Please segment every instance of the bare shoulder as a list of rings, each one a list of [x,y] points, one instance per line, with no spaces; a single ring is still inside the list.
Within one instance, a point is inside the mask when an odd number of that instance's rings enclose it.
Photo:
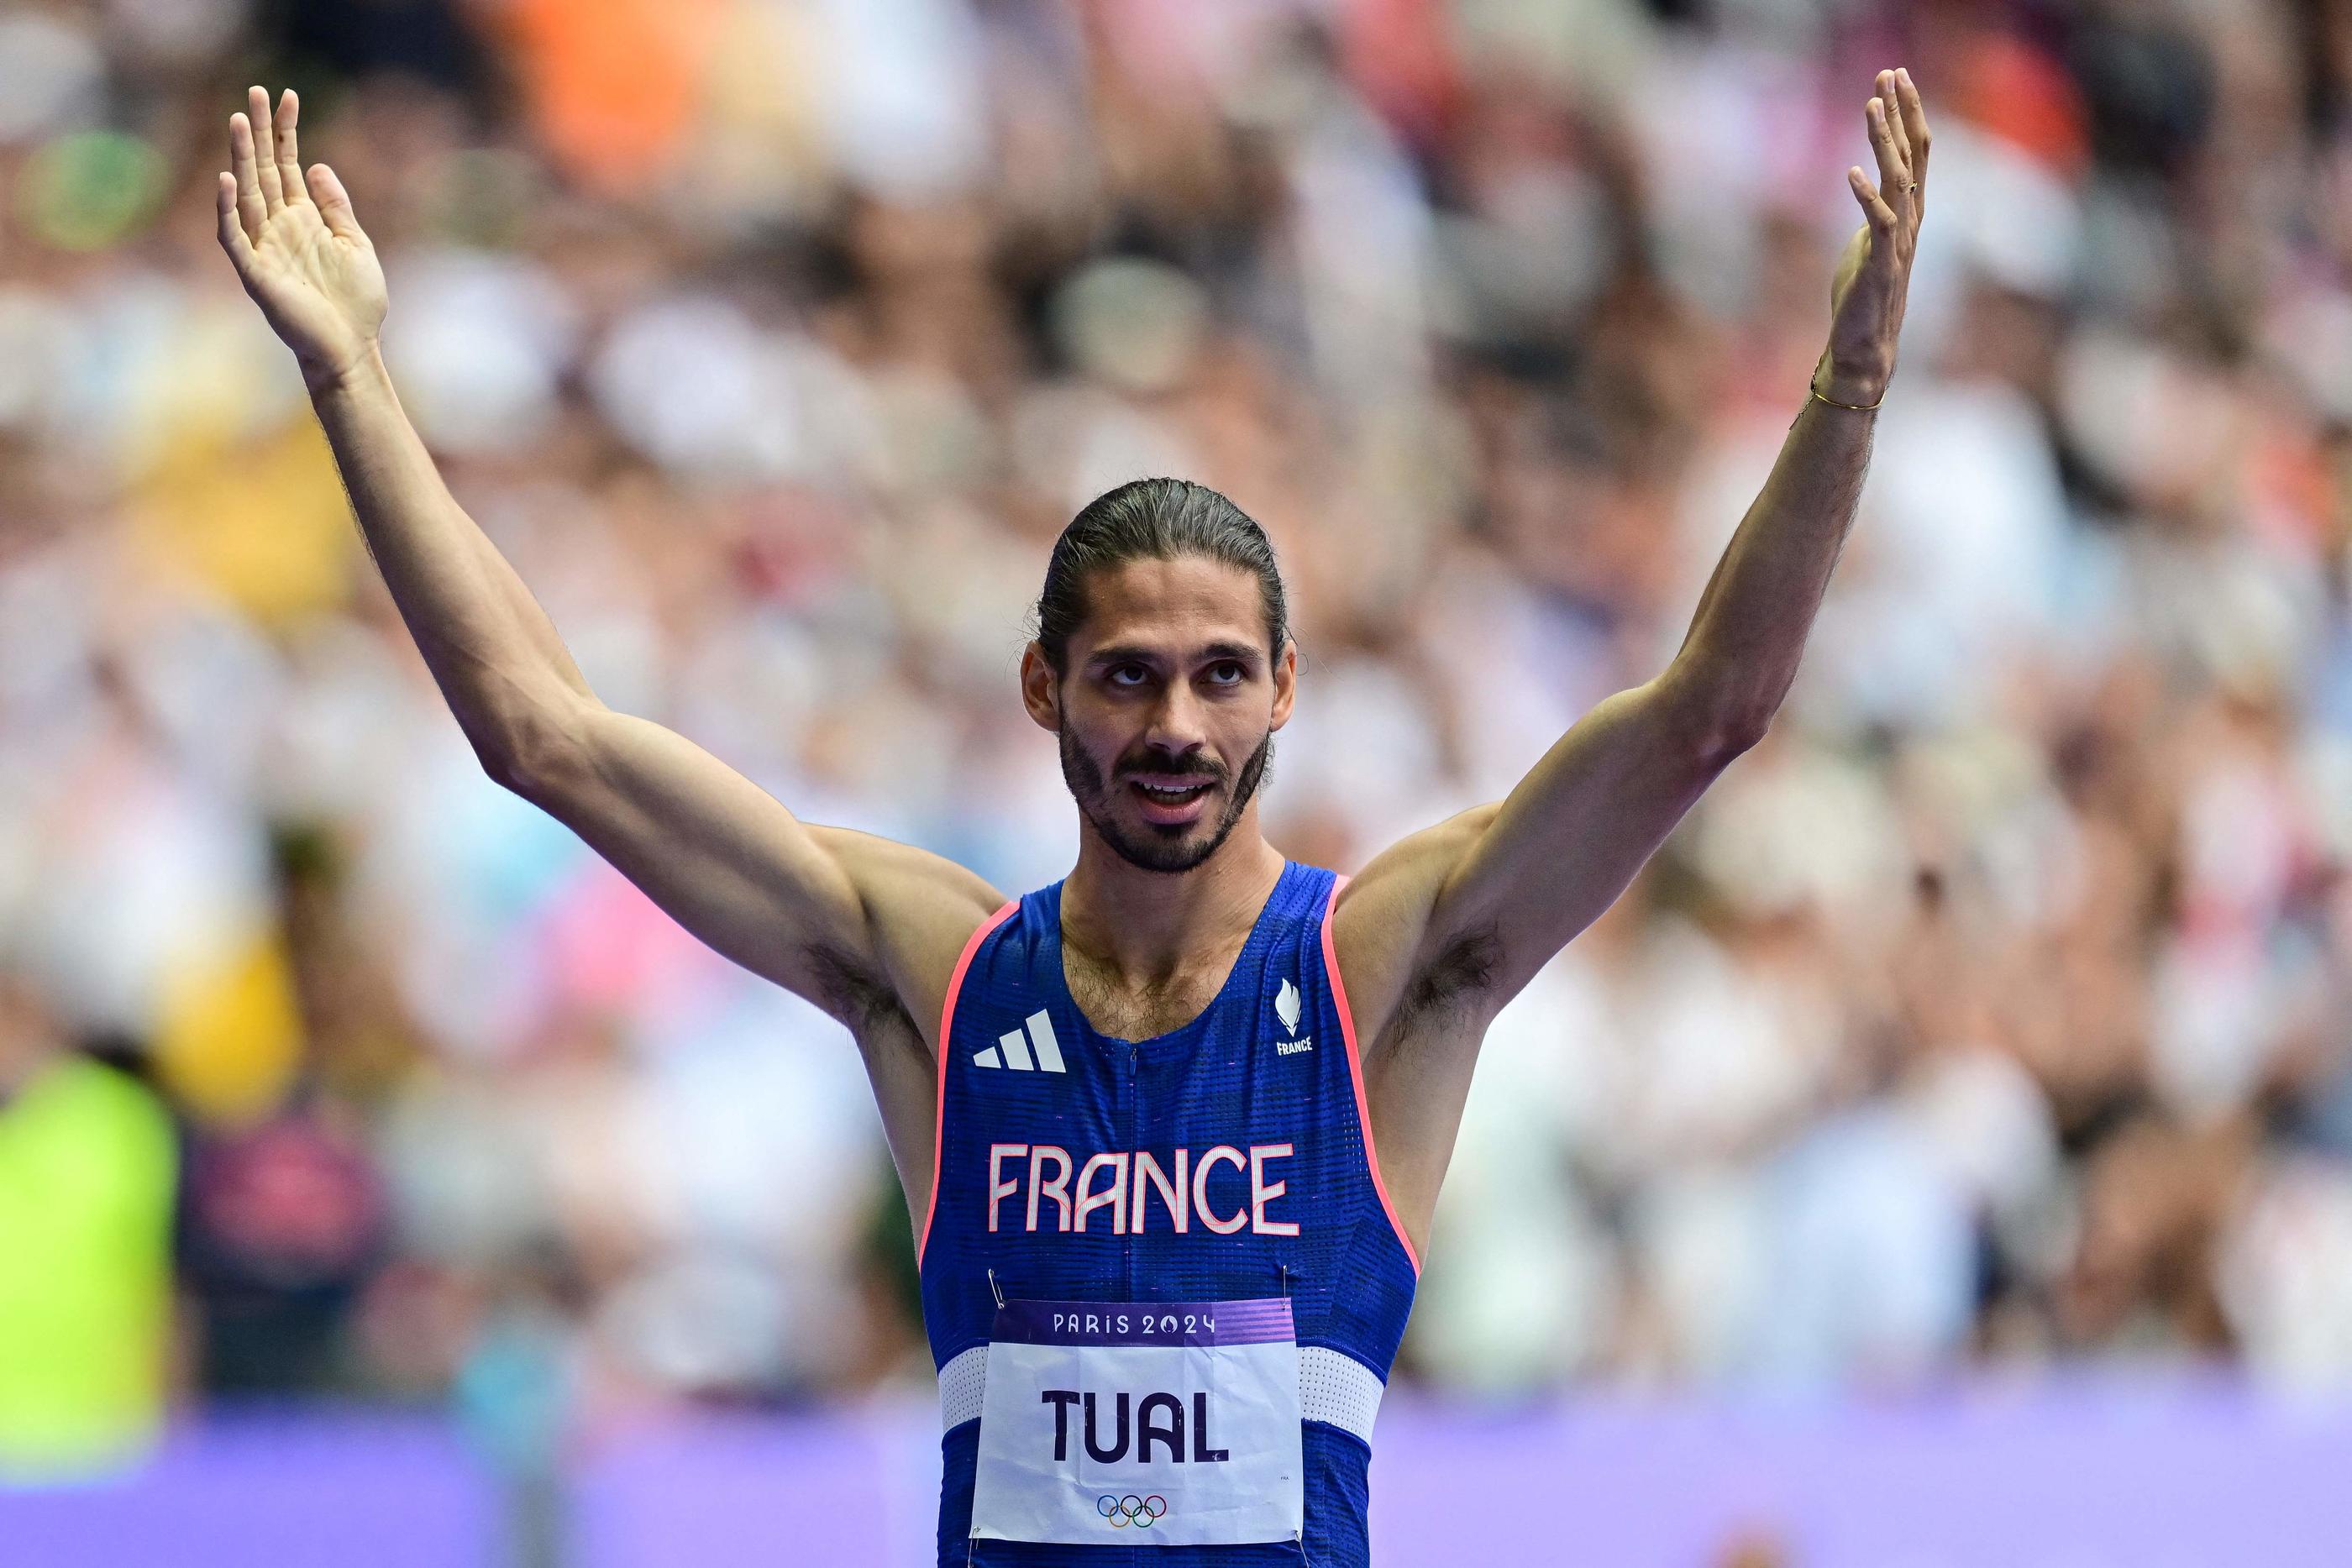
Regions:
[[[856,830],[812,824],[809,831],[846,873],[863,906],[874,973],[848,948],[816,958],[833,984],[849,992],[853,1013],[866,1010],[856,992],[877,987],[868,1002],[903,1001],[925,1041],[935,1049],[939,1019],[954,967],[973,934],[1008,901],[984,877],[931,851]]]
[[[1386,1190],[1418,1255],[1424,1249],[1437,1194],[1455,1136],[1476,1047],[1498,998],[1499,932],[1469,926],[1449,910],[1447,892],[1495,820],[1500,805],[1490,802],[1408,836],[1373,860],[1340,891],[1333,913],[1332,949],[1347,994],[1362,1058],[1363,1085]]]
[[[1445,930],[1436,916],[1448,882],[1494,820],[1500,803],[1487,803],[1465,811],[1401,840],[1374,859],[1339,892],[1333,913],[1333,946],[1360,1041],[1370,1051],[1403,1010],[1441,1000],[1439,994],[1476,988],[1494,960],[1482,953],[1479,933]]]
[[[811,824],[806,831],[856,894],[860,938],[856,942],[819,940],[806,956],[820,1004],[848,1027],[865,1061],[913,1225],[919,1230],[930,1183],[937,1065],[945,1043],[938,1038],[946,990],[964,946],[1005,900],[982,877],[950,860],[919,847],[849,829]]]

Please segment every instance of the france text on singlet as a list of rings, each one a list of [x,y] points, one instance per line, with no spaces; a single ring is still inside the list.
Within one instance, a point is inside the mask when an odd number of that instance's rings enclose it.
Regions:
[[[1410,1309],[1418,1264],[1381,1187],[1370,1144],[1352,1020],[1331,953],[1329,919],[1339,880],[1326,870],[1289,863],[1213,1003],[1181,1029],[1137,1043],[1097,1034],[1073,1002],[1063,976],[1059,883],[1006,905],[973,936],[950,985],[942,1035],[935,1187],[919,1246],[927,1331],[940,1373],[944,1430],[938,1561],[945,1565],[1153,1563],[1158,1568],[1306,1563],[1359,1568],[1367,1563],[1368,1466],[1372,1419]]]

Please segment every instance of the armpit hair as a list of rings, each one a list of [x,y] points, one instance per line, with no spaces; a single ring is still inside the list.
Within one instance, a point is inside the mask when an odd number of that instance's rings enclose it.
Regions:
[[[1502,955],[1499,929],[1490,923],[1461,933],[1443,948],[1411,978],[1400,1006],[1397,1024],[1409,1029],[1486,992],[1493,986]]]
[[[893,988],[881,975],[838,948],[818,945],[808,949],[807,961],[814,982],[814,1000],[829,1014],[845,1025],[863,1041],[877,1026],[899,1019],[911,1022]]]

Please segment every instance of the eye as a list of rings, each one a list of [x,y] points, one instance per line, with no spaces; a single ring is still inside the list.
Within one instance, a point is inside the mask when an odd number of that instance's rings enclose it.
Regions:
[[[1143,684],[1149,679],[1148,673],[1141,665],[1129,664],[1112,666],[1106,674],[1107,680],[1114,686],[1131,689]]]
[[[1211,684],[1221,685],[1237,685],[1245,682],[1247,672],[1240,663],[1233,661],[1225,661],[1211,666],[1208,673]]]

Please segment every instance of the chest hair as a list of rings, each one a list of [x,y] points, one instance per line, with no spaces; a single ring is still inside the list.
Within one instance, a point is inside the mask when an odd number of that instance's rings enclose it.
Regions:
[[[1142,991],[1122,985],[1112,971],[1066,946],[1064,951],[1065,977],[1072,997],[1091,1025],[1099,1032],[1116,1040],[1143,1040],[1169,1032],[1191,1021],[1216,998],[1236,955],[1218,955],[1212,965],[1181,969],[1163,986]]]

